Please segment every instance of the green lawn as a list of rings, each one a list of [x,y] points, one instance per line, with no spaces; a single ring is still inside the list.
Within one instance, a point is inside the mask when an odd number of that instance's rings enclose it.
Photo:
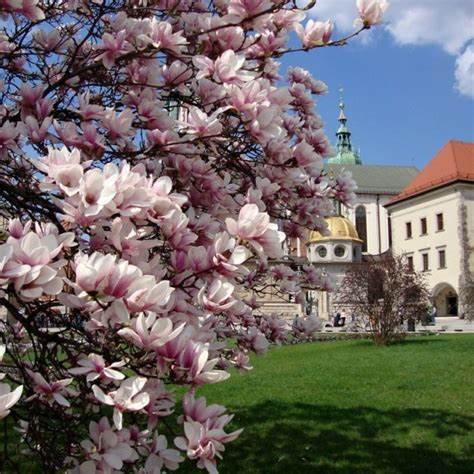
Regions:
[[[205,394],[209,402],[224,404],[236,415],[231,428],[246,427],[239,439],[229,445],[219,469],[221,474],[282,473],[376,473],[474,473],[474,334],[416,337],[390,347],[377,347],[367,340],[324,342],[274,348],[265,356],[253,358],[254,370],[244,375],[236,373],[225,382],[201,389],[197,395]],[[2,473],[39,474],[44,472],[17,448],[10,444],[10,461],[0,469]],[[189,462],[185,472],[199,472]],[[3,437],[0,431],[0,447]]]
[[[265,357],[254,358],[254,370],[245,375],[234,374],[228,381],[200,390],[210,401],[225,404],[236,413],[234,427],[246,427],[241,437],[228,446],[220,473],[373,473],[474,473],[474,335],[419,336],[390,347],[380,348],[365,340],[313,343],[272,349]]]

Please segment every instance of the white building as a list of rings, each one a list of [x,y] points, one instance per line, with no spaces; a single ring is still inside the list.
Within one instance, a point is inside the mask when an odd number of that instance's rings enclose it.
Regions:
[[[415,178],[419,171],[416,167],[410,166],[378,165],[364,165],[359,154],[353,147],[351,140],[351,133],[347,125],[347,118],[345,114],[345,105],[341,98],[340,104],[339,127],[336,134],[337,140],[337,154],[328,160],[324,170],[329,174],[336,176],[343,171],[349,171],[357,184],[356,199],[354,205],[350,208],[343,206],[337,213],[349,219],[355,227],[358,235],[362,241],[362,252],[372,255],[378,255],[387,251],[391,245],[390,225],[388,212],[385,205],[396,196]],[[294,254],[298,256],[305,256],[305,246],[298,242],[294,244]]]
[[[339,105],[340,110],[339,121],[340,125],[336,134],[337,138],[337,155],[329,159],[326,167],[327,173],[336,175],[344,170],[349,171],[357,184],[356,201],[353,207],[349,208],[343,206],[340,213],[346,217],[355,225],[358,235],[363,241],[362,252],[377,256],[387,251],[391,246],[390,224],[387,210],[384,206],[395,196],[399,194],[415,177],[419,171],[416,167],[411,166],[377,165],[364,165],[358,152],[354,150],[351,141],[351,133],[347,125],[347,118],[345,114],[345,105],[342,98]]]
[[[474,268],[474,143],[465,143],[457,141],[450,141],[399,195],[386,205],[391,217],[393,246],[394,253],[406,256],[408,264],[415,270],[425,272],[438,316],[457,316],[463,313],[463,301],[458,302],[460,291],[465,294],[468,283],[472,283]]]
[[[354,226],[349,219],[342,216],[333,216],[326,219],[330,233],[330,236],[324,236],[315,231],[311,232],[308,242],[306,244],[308,261],[317,266],[324,267],[325,271],[329,274],[337,288],[343,281],[347,271],[351,264],[361,262],[363,241],[360,239]],[[335,311],[340,309],[337,302],[337,292],[330,293],[325,291],[310,291],[308,295],[314,308],[315,312],[319,318],[329,320]]]

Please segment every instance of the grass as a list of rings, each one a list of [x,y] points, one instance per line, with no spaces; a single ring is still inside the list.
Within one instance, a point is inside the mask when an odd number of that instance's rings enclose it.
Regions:
[[[419,473],[474,473],[474,335],[443,335],[414,338],[389,347],[377,347],[363,340],[306,344],[273,349],[264,357],[254,359],[254,370],[245,375],[234,374],[228,381],[200,390],[210,401],[227,405],[236,415],[232,427],[246,427],[239,439],[229,445],[220,468],[221,473]]]
[[[474,334],[415,337],[389,347],[377,347],[367,340],[324,342],[274,348],[266,356],[253,358],[254,370],[244,375],[235,373],[228,381],[201,389],[199,395],[205,394],[209,402],[223,404],[236,414],[231,429],[246,427],[241,436],[229,445],[219,469],[221,474],[364,473],[431,473],[474,473]],[[9,446],[16,453],[0,472],[38,474],[44,472],[17,448]],[[188,462],[186,472],[198,472]]]

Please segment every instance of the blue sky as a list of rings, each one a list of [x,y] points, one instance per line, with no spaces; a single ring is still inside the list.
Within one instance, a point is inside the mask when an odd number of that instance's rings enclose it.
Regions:
[[[460,83],[456,62],[472,45],[472,31],[461,34],[455,29],[443,32],[444,38],[431,38],[431,31],[413,33],[407,19],[393,17],[403,0],[395,0],[392,4],[392,22],[369,33],[369,41],[356,40],[342,48],[325,48],[307,53],[298,53],[287,56],[282,62],[285,69],[289,65],[303,67],[311,72],[313,76],[326,82],[330,90],[329,94],[320,98],[317,107],[326,124],[326,131],[333,142],[337,125],[339,88],[343,87],[349,126],[353,134],[353,144],[361,149],[362,161],[367,164],[386,164],[415,165],[421,169],[450,138],[474,142],[474,102],[472,95],[474,76],[474,67],[471,63]],[[440,6],[445,0],[439,0],[428,7],[425,13],[435,28],[435,20],[446,21],[441,12],[434,11],[432,5]],[[467,7],[463,0],[453,0],[459,9]],[[345,18],[340,18],[340,23],[344,24]]]

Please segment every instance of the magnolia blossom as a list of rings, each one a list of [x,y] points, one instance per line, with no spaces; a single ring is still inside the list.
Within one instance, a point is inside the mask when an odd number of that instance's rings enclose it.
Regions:
[[[189,458],[198,460],[197,466],[202,469],[206,469],[210,474],[217,474],[216,463],[216,457],[221,457],[221,454],[224,450],[224,444],[230,442],[238,437],[242,431],[241,429],[228,434],[221,428],[210,429],[198,422],[192,421],[186,421],[184,424],[185,437],[177,437],[174,444],[180,449],[186,452]]]
[[[96,60],[102,60],[105,67],[110,68],[114,65],[116,60],[121,56],[127,53],[131,49],[131,45],[125,40],[126,33],[124,30],[119,32],[114,36],[108,33],[105,33],[102,38],[103,42],[101,46],[100,45],[100,50],[104,51],[103,53],[97,56]]]
[[[321,329],[321,323],[318,319],[309,317],[307,318],[300,317],[293,320],[292,327],[293,333],[297,336],[301,338],[305,338],[311,340],[315,332]]]
[[[149,351],[154,350],[172,340],[180,334],[185,324],[178,325],[173,331],[173,324],[171,320],[167,318],[157,318],[155,314],[151,313],[147,316],[141,314],[136,318],[133,319],[130,328],[124,328],[118,331],[119,335],[128,340],[133,344],[138,347]]]
[[[117,429],[122,429],[123,416],[123,412],[130,411],[138,411],[144,408],[149,402],[149,394],[142,391],[147,381],[147,379],[143,377],[130,377],[122,382],[118,389],[107,394],[97,385],[93,385],[92,389],[95,396],[100,402],[114,407],[113,417],[114,423]]]
[[[123,472],[154,473],[176,469],[185,456],[200,467],[215,473],[225,445],[239,434],[224,432],[232,417],[221,405],[210,405],[194,395],[199,386],[225,381],[233,368],[249,371],[252,354],[263,354],[272,343],[309,340],[316,324],[304,318],[292,326],[275,315],[268,315],[261,303],[269,294],[289,294],[301,305],[308,290],[330,289],[327,277],[309,265],[293,270],[281,258],[285,255],[284,237],[304,239],[309,230],[326,231],[325,218],[332,213],[334,199],[348,205],[354,197],[355,183],[345,171],[338,176],[324,174],[323,161],[333,153],[314,97],[327,91],[326,85],[298,66],[288,71],[286,84],[280,61],[288,52],[347,42],[343,38],[331,41],[333,22],[304,21],[307,5],[271,0],[217,0],[210,2],[132,0],[123,7],[98,0],[87,2],[40,2],[36,0],[4,0],[1,7],[0,51],[6,55],[2,70],[0,116],[0,187],[4,214],[13,216],[0,242],[0,291],[9,311],[9,320],[1,326],[2,338],[10,343],[8,367],[11,379],[28,388],[28,410],[22,410],[21,434],[43,471],[91,474]],[[380,21],[386,2],[358,1],[362,30]],[[0,384],[0,417],[5,416],[18,399],[22,389]],[[175,412],[174,387],[187,392],[182,417]],[[168,447],[167,426],[176,431],[178,450]],[[56,427],[71,425],[66,436],[57,436]],[[113,411],[113,428],[103,416]],[[300,46],[292,43],[293,30],[300,39]]]
[[[230,308],[236,301],[231,297],[234,290],[234,286],[228,282],[221,279],[215,279],[208,288],[202,287],[198,295],[198,302],[206,309],[213,312],[219,312]]]
[[[70,403],[65,397],[64,395],[72,395],[75,393],[66,387],[71,384],[73,380],[72,378],[58,380],[51,382],[47,382],[43,375],[38,372],[33,372],[32,370],[28,370],[29,375],[33,381],[35,394],[28,399],[40,398],[50,402],[55,402],[62,406],[69,407]]]
[[[183,373],[184,379],[196,385],[217,383],[226,379],[231,375],[227,372],[214,369],[218,361],[217,358],[209,360],[209,344],[205,344],[189,340],[177,358],[177,362],[175,370],[177,374]]]
[[[229,233],[243,240],[249,241],[258,253],[267,255],[275,258],[282,255],[282,243],[285,237],[284,233],[278,230],[277,224],[270,223],[270,218],[268,214],[264,212],[260,212],[257,205],[253,204],[246,204],[240,211],[238,221],[228,217],[225,222]]]
[[[6,244],[0,245],[0,282],[2,281],[2,277],[14,281],[15,288],[21,298],[25,300],[33,300],[44,294],[51,295],[57,295],[62,290],[63,280],[58,274],[58,269],[61,265],[61,261],[54,262],[53,259],[58,256],[64,247],[72,245],[72,234],[63,234],[59,240],[52,232],[41,236],[31,231],[17,239],[9,238]]]
[[[21,385],[16,388],[12,391],[10,386],[5,383],[0,383],[0,419],[5,418],[10,412],[10,408],[18,402],[22,394],[23,386]],[[0,361],[2,361],[6,349],[4,345],[0,345]],[[0,381],[5,377],[5,374],[0,374]]]
[[[187,120],[184,124],[187,130],[187,133],[202,137],[214,135],[218,136],[222,131],[222,126],[218,118],[223,109],[219,109],[209,116],[196,107],[190,107]]]
[[[160,435],[155,431],[152,442],[143,450],[144,454],[149,453],[143,470],[145,474],[154,474],[162,472],[162,469],[165,468],[174,471],[178,469],[180,463],[184,461],[184,459],[177,450],[168,448],[168,443],[166,438],[164,435]]]
[[[90,382],[100,378],[112,380],[124,380],[125,375],[114,369],[123,367],[126,365],[125,361],[115,362],[107,366],[102,356],[92,353],[85,358],[81,359],[78,363],[80,367],[70,369],[69,372],[74,375],[86,375],[86,380]]]
[[[88,460],[81,464],[77,470],[78,474],[93,474],[97,472],[111,472],[122,469],[124,461],[133,458],[134,452],[129,443],[121,439],[120,432],[114,431],[106,417],[102,417],[98,423],[93,421],[89,425],[89,430],[90,438],[81,442],[81,447],[84,451]]]
[[[323,22],[311,20],[309,20],[304,28],[301,24],[297,24],[295,28],[296,32],[302,43],[304,48],[310,48],[316,46],[320,46],[328,43],[331,37],[333,29],[333,23],[330,21]]]
[[[388,1],[382,0],[357,0],[357,5],[359,12],[360,18],[356,20],[356,26],[361,24],[365,27],[370,27],[377,24],[382,22],[384,13],[388,9],[389,5]]]

